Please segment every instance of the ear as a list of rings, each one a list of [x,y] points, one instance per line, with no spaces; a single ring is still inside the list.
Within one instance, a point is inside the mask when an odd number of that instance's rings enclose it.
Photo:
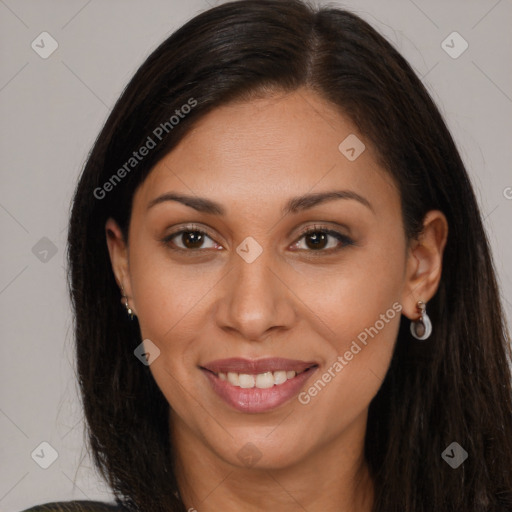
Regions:
[[[112,267],[119,289],[123,288],[128,299],[132,298],[132,293],[129,269],[128,248],[120,228],[114,219],[109,218],[105,225],[106,240],[110,257]],[[121,301],[124,305],[124,300],[121,295]]]
[[[416,320],[419,316],[416,303],[420,300],[426,303],[434,296],[438,288],[442,272],[443,254],[448,234],[448,224],[445,216],[440,210],[431,210],[424,216],[423,229],[418,238],[412,241],[408,250],[406,273],[406,280],[402,296],[403,314],[411,320]]]

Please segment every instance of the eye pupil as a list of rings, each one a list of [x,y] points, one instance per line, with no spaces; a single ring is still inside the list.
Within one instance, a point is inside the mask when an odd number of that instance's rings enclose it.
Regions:
[[[320,246],[320,248],[324,248],[326,246],[321,244],[326,242],[327,237],[325,233],[321,232],[311,232],[313,233],[309,233],[306,237],[306,242],[308,246],[310,246],[309,245],[307,241],[309,240],[313,242],[312,246],[310,248],[318,249]]]
[[[196,231],[187,231],[182,234],[182,240],[185,247],[190,248],[199,248],[203,241],[203,233]]]

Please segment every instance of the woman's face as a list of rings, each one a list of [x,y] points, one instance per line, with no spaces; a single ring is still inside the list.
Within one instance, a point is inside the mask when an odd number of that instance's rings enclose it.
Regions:
[[[238,466],[248,466],[248,459],[265,468],[288,467],[335,445],[360,446],[364,436],[368,406],[381,385],[389,365],[399,326],[400,310],[414,318],[414,304],[420,297],[411,292],[420,264],[406,243],[399,194],[393,180],[378,164],[369,142],[348,119],[310,90],[301,89],[296,92],[219,107],[204,117],[176,148],[157,164],[134,196],[128,248],[124,249],[114,222],[109,221],[111,255],[118,280],[123,283],[130,305],[137,315],[148,352],[160,351],[149,368],[170,405],[174,435],[194,446],[193,450]],[[173,201],[171,194],[188,198]]]

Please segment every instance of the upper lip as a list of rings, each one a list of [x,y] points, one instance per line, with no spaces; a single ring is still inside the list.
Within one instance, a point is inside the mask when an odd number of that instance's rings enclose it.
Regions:
[[[208,370],[214,373],[226,373],[230,372],[254,375],[267,372],[281,371],[293,371],[300,372],[317,365],[315,361],[305,361],[280,358],[267,358],[255,360],[251,360],[242,358],[230,358],[211,361],[201,366],[201,368]]]

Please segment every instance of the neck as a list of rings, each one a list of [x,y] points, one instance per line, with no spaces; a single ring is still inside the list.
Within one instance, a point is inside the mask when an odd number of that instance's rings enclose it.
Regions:
[[[259,512],[263,510],[277,510],[284,512],[303,510],[310,512],[371,512],[373,502],[373,485],[364,456],[364,435],[366,428],[361,428],[361,422],[366,423],[366,413],[352,424],[343,435],[326,443],[305,458],[285,467],[267,467],[259,463],[252,467],[236,466],[219,457],[187,428],[176,416],[172,417],[173,432],[172,441],[176,451],[176,472],[181,496],[188,510],[210,512],[243,510],[247,512]]]

